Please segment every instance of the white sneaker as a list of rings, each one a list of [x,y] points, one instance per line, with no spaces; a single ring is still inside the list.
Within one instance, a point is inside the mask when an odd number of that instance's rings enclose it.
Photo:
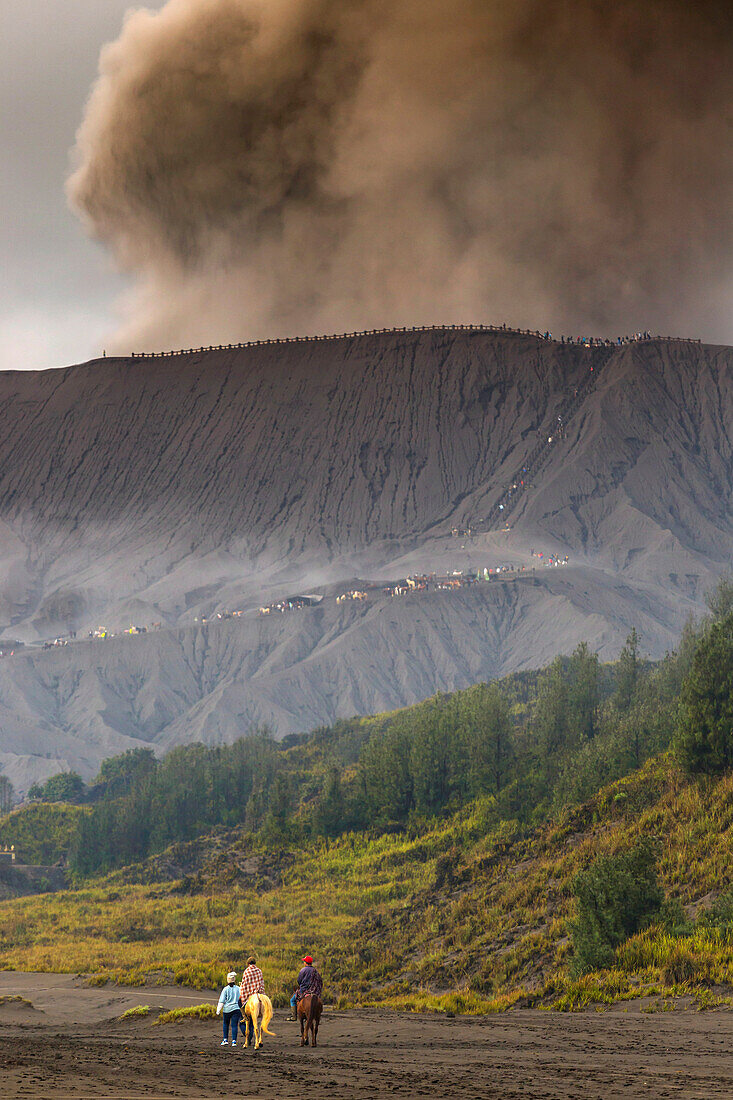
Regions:
[[[231,1044],[232,1047],[236,1047],[237,1045],[237,1041],[235,1040],[233,1040]]]
[[[220,1044],[222,1046],[224,1046],[229,1045],[229,1041],[227,1039],[223,1039]]]

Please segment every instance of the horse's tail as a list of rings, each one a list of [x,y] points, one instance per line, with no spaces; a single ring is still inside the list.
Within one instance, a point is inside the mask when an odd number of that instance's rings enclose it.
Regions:
[[[271,1036],[275,1036],[275,1033],[270,1031],[268,1026],[273,1016],[273,1009],[271,1001],[268,996],[262,995],[260,997],[260,1001],[262,1009],[262,1021],[261,1026],[264,1033]]]

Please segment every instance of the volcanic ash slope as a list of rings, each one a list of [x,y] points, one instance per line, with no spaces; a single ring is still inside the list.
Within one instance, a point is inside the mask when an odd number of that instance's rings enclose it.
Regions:
[[[438,330],[294,342],[155,358],[103,360],[57,372],[0,374],[0,635],[30,641],[66,631],[162,622],[156,633],[25,653],[0,661],[0,761],[19,784],[69,765],[91,775],[102,758],[142,741],[163,747],[189,740],[228,741],[265,720],[280,734],[312,727],[342,715],[388,709],[512,669],[536,665],[586,639],[611,658],[633,624],[651,655],[661,655],[731,556],[732,351],[670,340],[634,343],[610,352],[512,334]],[[415,594],[395,601],[377,595],[363,606],[335,604],[339,578],[400,576],[418,570],[492,566],[509,560],[536,573],[453,593]],[[553,437],[509,517],[511,530],[482,524],[539,442]],[[320,586],[327,596],[319,607],[260,619],[258,604]],[[547,571],[531,549],[569,554],[570,567]],[[243,617],[204,627],[194,621],[224,608],[244,608]],[[450,538],[450,529],[469,525],[472,538]]]

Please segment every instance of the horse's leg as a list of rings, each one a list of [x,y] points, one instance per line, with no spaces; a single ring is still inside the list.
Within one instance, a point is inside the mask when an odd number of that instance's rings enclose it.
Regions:
[[[256,1050],[260,1048],[262,1044],[262,1035],[260,1010],[262,1007],[258,999],[257,1011],[254,1018],[254,1035],[255,1045],[254,1049]]]
[[[317,1012],[314,1015],[314,1020],[313,1043],[313,1047],[317,1047],[317,1038],[320,1016]]]
[[[305,1036],[304,1031],[306,1020],[305,1014],[300,1010],[300,1006],[298,1006],[298,1013],[300,1025],[300,1029],[301,1035],[300,1043],[301,1047],[306,1045],[306,1040]]]

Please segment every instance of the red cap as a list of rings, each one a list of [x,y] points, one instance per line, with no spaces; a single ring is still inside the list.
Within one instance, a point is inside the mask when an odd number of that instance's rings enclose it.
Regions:
[[[313,964],[313,960],[311,956],[308,955],[304,957],[303,956],[302,961],[307,965]]]

